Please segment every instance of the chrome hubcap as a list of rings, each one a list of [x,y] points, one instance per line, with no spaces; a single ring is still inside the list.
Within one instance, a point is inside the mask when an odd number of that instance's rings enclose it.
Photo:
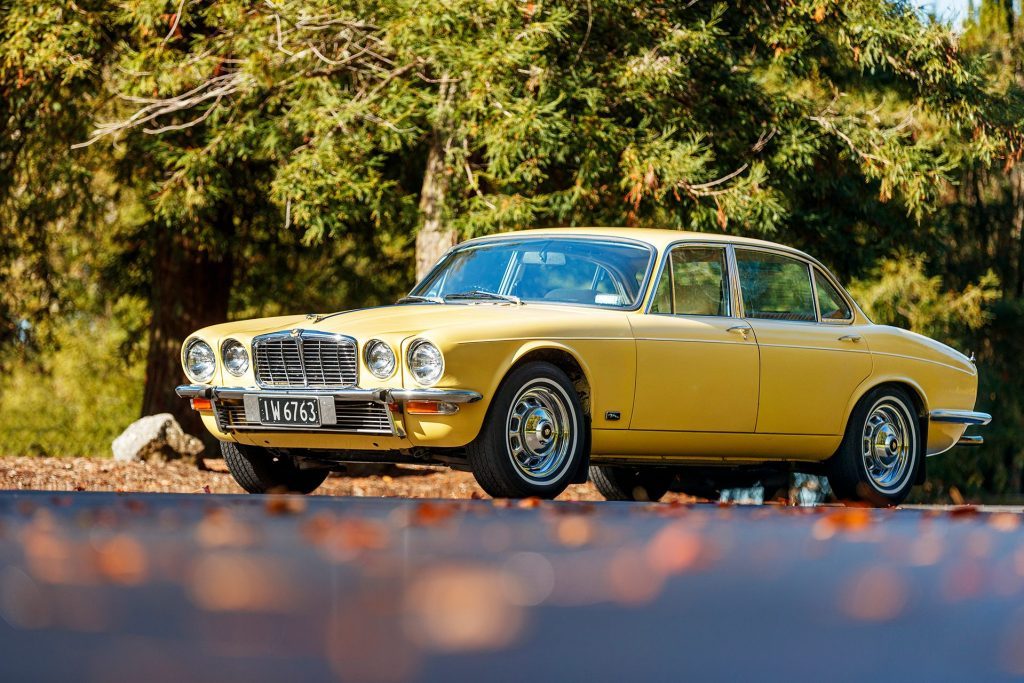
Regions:
[[[862,442],[862,454],[866,471],[873,486],[884,493],[900,489],[904,484],[917,450],[916,436],[910,416],[902,405],[891,399],[884,399],[875,404],[869,413],[864,426]]]
[[[521,390],[512,403],[507,420],[507,447],[513,463],[524,477],[533,481],[546,479],[559,472],[570,454],[573,440],[572,414],[567,400],[558,389],[540,384],[529,384]]]

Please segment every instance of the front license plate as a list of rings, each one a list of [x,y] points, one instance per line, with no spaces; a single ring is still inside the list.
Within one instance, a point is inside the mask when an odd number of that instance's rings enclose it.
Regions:
[[[260,422],[264,425],[306,426],[321,427],[320,405],[318,398],[282,397],[259,397],[258,401],[260,418]]]

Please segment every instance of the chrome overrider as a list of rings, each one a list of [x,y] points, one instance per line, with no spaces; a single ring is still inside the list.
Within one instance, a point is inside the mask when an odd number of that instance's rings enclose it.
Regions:
[[[929,412],[929,419],[933,422],[955,424],[962,424],[970,426],[984,426],[991,422],[992,416],[986,413],[973,411],[937,409]],[[961,436],[957,444],[961,446],[981,446],[984,442],[983,436],[965,435]]]

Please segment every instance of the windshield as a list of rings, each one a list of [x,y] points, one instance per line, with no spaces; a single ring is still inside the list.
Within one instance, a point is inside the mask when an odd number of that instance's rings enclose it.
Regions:
[[[452,252],[412,291],[411,296],[450,301],[485,300],[484,293],[517,298],[522,301],[592,305],[619,308],[638,306],[646,276],[653,256],[653,249],[632,243],[570,238],[516,238],[468,245]]]

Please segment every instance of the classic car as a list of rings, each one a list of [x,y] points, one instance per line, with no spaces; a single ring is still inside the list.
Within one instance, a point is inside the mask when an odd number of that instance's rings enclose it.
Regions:
[[[925,336],[871,322],[826,267],[801,251],[770,242],[723,235],[647,229],[566,228],[531,230],[472,239],[451,249],[412,291],[394,305],[328,314],[317,313],[225,323],[196,331],[182,345],[182,363],[190,384],[177,387],[221,444],[228,468],[246,492],[312,492],[331,471],[364,462],[444,465],[472,472],[482,489],[494,497],[553,497],[589,477],[607,499],[658,501],[668,490],[715,490],[741,482],[752,484],[791,471],[826,474],[838,498],[878,505],[898,505],[925,476],[925,458],[982,438],[964,435],[968,426],[988,424],[991,416],[974,410],[978,375],[972,358]]]

